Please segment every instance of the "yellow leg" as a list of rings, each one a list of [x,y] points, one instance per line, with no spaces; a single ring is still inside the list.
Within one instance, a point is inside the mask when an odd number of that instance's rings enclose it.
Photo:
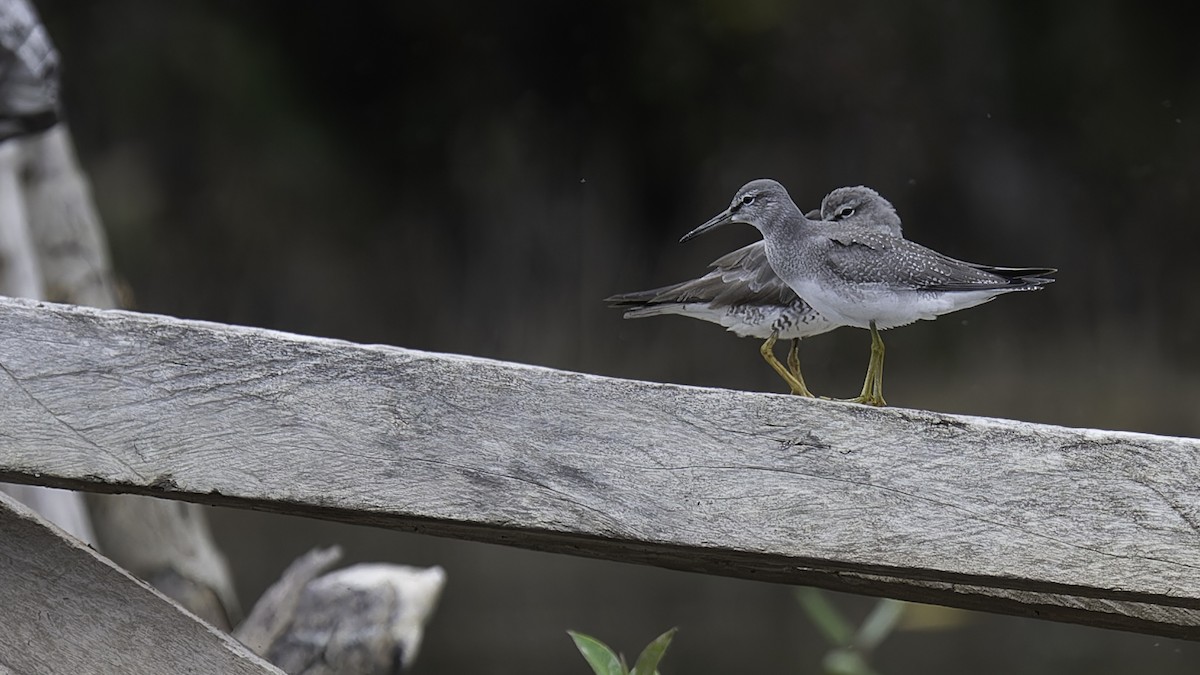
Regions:
[[[882,393],[882,379],[885,348],[874,321],[870,321],[870,327],[872,342],[870,359],[862,390],[859,396],[848,401],[858,403],[879,406],[887,406]]]
[[[803,378],[801,374],[799,360],[799,351],[800,338],[793,338],[791,344],[788,355],[787,360],[788,369],[797,379],[803,383]]]
[[[773,334],[761,345],[760,352],[766,362],[788,383],[791,393],[808,397],[815,397],[808,389],[799,374],[798,369],[798,355],[797,358],[797,373],[791,372],[780,363],[774,354],[773,349],[777,339],[777,335]],[[792,356],[789,353],[789,364]]]
[[[815,397],[807,387],[800,368],[799,355],[800,338],[793,338],[789,351],[787,359],[788,368],[791,373],[799,384],[802,391],[793,393]]]
[[[853,402],[860,403],[865,403],[871,400],[873,392],[874,374],[876,363],[875,351],[873,347],[875,343],[872,343],[872,350],[862,389],[860,395],[854,399],[849,399]]]
[[[870,325],[872,337],[872,357],[876,358],[875,379],[873,386],[873,399],[870,403],[877,406],[885,406],[887,405],[883,395],[883,376],[885,349],[884,344],[873,320]]]

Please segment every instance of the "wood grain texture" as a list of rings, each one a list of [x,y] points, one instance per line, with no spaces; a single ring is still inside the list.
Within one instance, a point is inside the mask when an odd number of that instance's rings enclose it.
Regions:
[[[171,601],[73,539],[68,538],[30,510],[7,496],[0,496],[0,594],[0,672],[29,673],[84,673],[132,675],[157,675],[161,673],[226,673],[237,675],[283,673],[255,656],[237,641],[196,619]]]
[[[126,491],[325,518],[737,577],[801,584],[1198,638],[1194,610],[1200,609],[1200,441],[1061,427],[607,378],[473,358],[350,343],[146,315],[0,300],[0,406],[7,414],[0,436],[0,479],[102,491]]]

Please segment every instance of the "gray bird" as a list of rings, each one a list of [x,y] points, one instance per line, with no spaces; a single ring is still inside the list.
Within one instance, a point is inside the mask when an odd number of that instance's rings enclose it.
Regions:
[[[782,281],[768,263],[763,242],[759,241],[723,256],[711,264],[711,271],[699,278],[651,290],[615,295],[605,299],[611,306],[625,310],[624,319],[675,314],[720,324],[741,337],[754,337],[764,340],[760,352],[765,361],[787,382],[792,393],[812,397],[800,371],[798,352],[799,339],[832,331],[839,324],[826,320]],[[869,187],[840,187],[823,198],[821,210],[810,212],[808,218],[841,221],[858,214],[869,214],[870,218],[861,218],[857,221],[887,236],[902,237],[900,218],[890,204]],[[785,368],[774,355],[774,345],[779,338],[792,340]]]
[[[762,233],[768,262],[782,280],[831,324],[870,329],[872,338],[872,352],[862,393],[851,401],[886,406],[882,390],[884,347],[878,332],[982,304],[1001,294],[1038,289],[1052,281],[1053,268],[1012,268],[988,266],[956,260],[905,239],[880,232],[868,223],[879,216],[865,209],[833,222],[811,220],[800,212],[783,186],[767,178],[746,183],[737,193],[727,209],[681,238],[683,242],[727,223],[749,223]]]

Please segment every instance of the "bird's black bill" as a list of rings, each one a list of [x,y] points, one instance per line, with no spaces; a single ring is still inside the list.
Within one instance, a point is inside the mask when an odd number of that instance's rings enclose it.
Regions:
[[[680,240],[681,243],[689,240],[706,232],[728,223],[732,222],[733,216],[732,212],[728,209],[714,217],[685,235]]]

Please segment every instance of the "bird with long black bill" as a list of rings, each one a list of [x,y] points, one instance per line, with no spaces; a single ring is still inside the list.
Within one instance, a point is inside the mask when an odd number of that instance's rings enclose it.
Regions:
[[[799,340],[828,332],[838,327],[817,312],[777,276],[767,261],[764,242],[759,241],[725,255],[713,262],[709,272],[698,278],[646,291],[614,295],[606,299],[611,306],[625,310],[625,319],[675,314],[720,324],[740,337],[755,337],[764,341],[760,348],[762,357],[788,385],[793,394],[813,397],[802,375],[799,360]],[[808,213],[807,218],[839,221],[861,213],[870,213],[871,217],[858,220],[881,233],[897,237],[902,236],[900,219],[889,203],[868,187],[840,187],[825,196],[821,209]],[[786,369],[775,356],[773,347],[778,339],[791,340]]]
[[[784,187],[772,179],[753,180],[737,191],[729,207],[683,237],[682,242],[728,223],[749,223],[762,233],[766,260],[782,281],[831,324],[869,329],[872,340],[871,357],[861,394],[851,401],[886,406],[882,385],[884,347],[879,331],[973,307],[1010,292],[1037,290],[1053,281],[1054,268],[1018,268],[983,265],[954,259],[905,239],[879,232],[869,224],[874,215],[865,209],[834,222],[809,219],[797,207]]]

